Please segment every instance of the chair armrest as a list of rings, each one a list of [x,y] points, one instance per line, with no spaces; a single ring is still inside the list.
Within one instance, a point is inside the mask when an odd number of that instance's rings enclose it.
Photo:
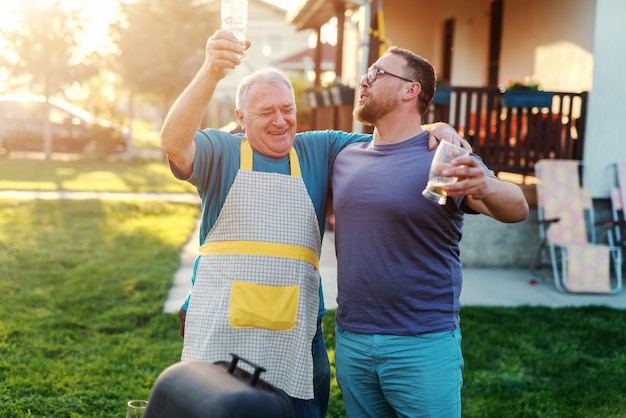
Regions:
[[[560,218],[555,218],[551,219],[537,220],[538,224],[547,224],[549,227],[549,225],[560,221]]]
[[[595,222],[595,227],[601,227],[608,228],[618,226],[626,226],[626,220],[617,220],[619,221],[611,220],[604,220]]]

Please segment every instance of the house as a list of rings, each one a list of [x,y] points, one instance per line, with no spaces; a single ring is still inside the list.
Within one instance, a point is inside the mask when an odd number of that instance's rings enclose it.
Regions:
[[[532,79],[540,82],[544,90],[563,91],[589,91],[585,130],[586,146],[584,150],[584,186],[590,189],[594,198],[605,198],[609,196],[607,166],[617,160],[626,158],[626,141],[622,139],[621,118],[626,107],[622,99],[626,89],[621,81],[626,62],[626,55],[617,51],[626,51],[626,28],[620,20],[626,13],[626,3],[619,0],[358,0],[302,0],[287,17],[299,30],[318,30],[333,18],[337,18],[338,46],[337,67],[342,78],[356,80],[379,55],[379,45],[396,45],[413,51],[430,60],[439,73],[454,86],[503,86],[510,80]]]
[[[315,71],[316,51],[321,52],[320,59],[320,68],[323,73],[331,73],[334,77],[335,63],[335,56],[336,46],[328,43],[321,43],[319,48],[313,48],[307,47],[306,49],[299,51],[292,55],[274,61],[273,65],[289,75],[300,77],[308,77],[310,73]]]
[[[532,79],[539,82],[544,90],[560,92],[583,92],[586,102],[582,128],[585,139],[584,147],[580,152],[584,165],[583,183],[592,193],[595,203],[602,207],[609,195],[608,165],[619,160],[626,160],[626,143],[621,125],[626,106],[623,101],[626,88],[621,81],[626,62],[626,27],[620,20],[626,13],[626,3],[619,0],[302,0],[287,18],[300,30],[313,30],[319,33],[323,25],[336,19],[338,46],[336,65],[342,80],[356,80],[387,46],[394,45],[411,50],[428,59],[435,67],[440,76],[454,86],[482,87],[497,91],[510,80]],[[521,224],[502,225],[486,217],[468,217],[465,236],[461,244],[463,263],[467,266],[490,267],[509,266],[530,267],[538,241],[536,210],[531,212],[529,219]]]

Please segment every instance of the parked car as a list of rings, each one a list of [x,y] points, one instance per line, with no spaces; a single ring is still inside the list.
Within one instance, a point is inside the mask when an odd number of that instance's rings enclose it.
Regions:
[[[62,99],[49,97],[47,103],[44,96],[16,94],[0,96],[0,156],[5,156],[14,151],[44,151],[44,139],[45,119],[48,114],[50,125],[52,152],[89,154],[101,158],[115,154],[125,152],[128,136],[127,131],[111,122],[96,118],[87,111]],[[45,110],[49,106],[49,113]]]

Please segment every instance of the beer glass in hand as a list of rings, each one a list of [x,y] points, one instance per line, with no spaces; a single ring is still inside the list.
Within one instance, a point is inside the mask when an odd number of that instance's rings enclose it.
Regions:
[[[436,202],[440,205],[446,205],[447,196],[443,186],[453,183],[457,181],[457,177],[444,177],[441,173],[451,166],[451,161],[456,158],[469,155],[469,151],[446,141],[441,141],[438,146],[431,164],[429,175],[429,179],[426,188],[421,194],[425,197]]]

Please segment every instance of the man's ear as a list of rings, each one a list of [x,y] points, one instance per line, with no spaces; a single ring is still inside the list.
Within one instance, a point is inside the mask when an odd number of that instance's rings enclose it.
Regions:
[[[412,99],[417,97],[421,91],[421,84],[418,82],[413,82],[406,88],[405,93],[405,98],[408,100]]]
[[[245,131],[245,120],[243,112],[239,109],[235,109],[235,115],[237,119],[237,121],[242,130]]]

